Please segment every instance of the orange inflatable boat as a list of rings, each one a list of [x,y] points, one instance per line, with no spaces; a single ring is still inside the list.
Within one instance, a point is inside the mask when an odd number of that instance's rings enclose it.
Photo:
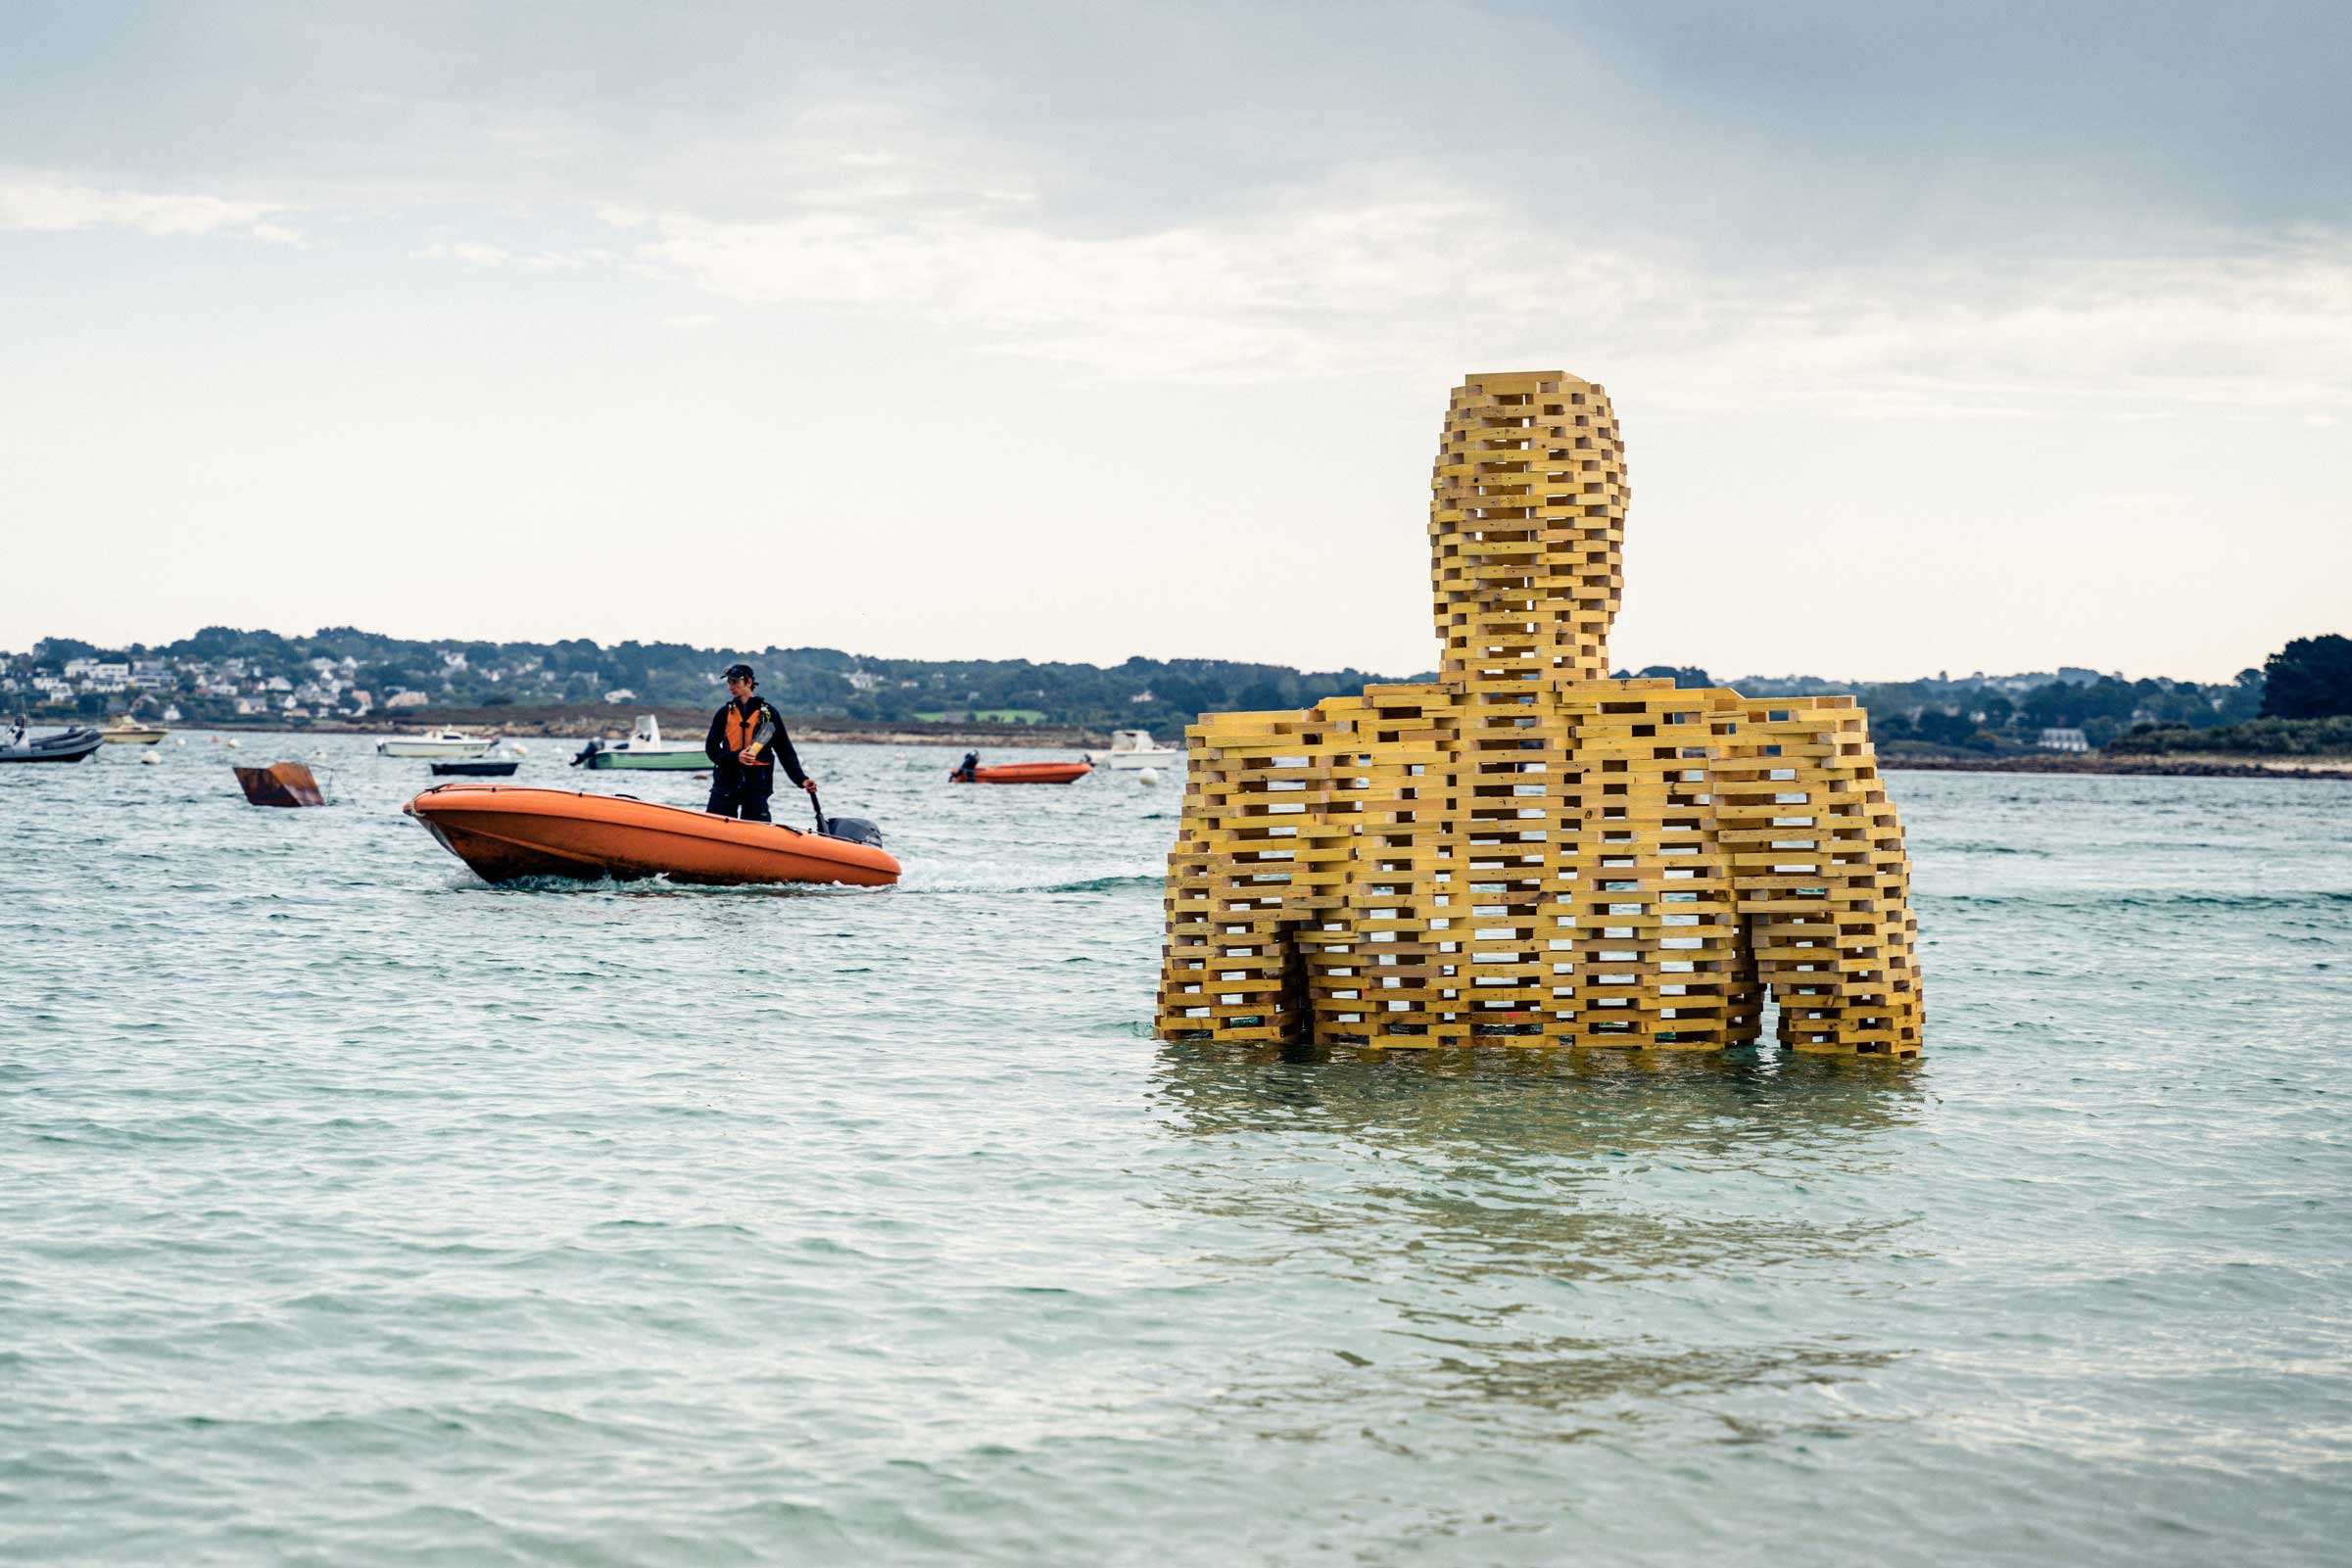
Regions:
[[[960,769],[949,774],[950,782],[989,784],[1068,784],[1092,772],[1089,764],[1082,762],[1069,763],[1028,763],[984,767],[967,772]]]
[[[879,843],[734,819],[619,796],[498,784],[451,784],[424,791],[402,808],[485,879],[496,882],[528,876],[630,879],[663,875],[678,882],[715,884],[801,882],[883,886],[895,884],[902,868]],[[862,822],[857,829],[878,838]]]

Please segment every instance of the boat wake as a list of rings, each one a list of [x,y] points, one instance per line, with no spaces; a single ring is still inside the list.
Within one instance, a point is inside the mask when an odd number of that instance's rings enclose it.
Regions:
[[[1164,885],[1164,876],[1156,870],[1148,873],[1118,875],[1045,882],[979,878],[902,882],[902,890],[913,893],[936,894],[1038,894],[1116,893],[1147,888],[1156,895]]]

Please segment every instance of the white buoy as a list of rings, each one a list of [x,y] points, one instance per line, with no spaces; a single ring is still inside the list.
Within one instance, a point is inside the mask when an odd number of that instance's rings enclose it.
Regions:
[[[174,737],[173,744],[176,747],[184,747],[186,743],[185,736],[181,737]]]
[[[1137,772],[1135,776],[1138,784],[1149,785],[1156,785],[1160,781],[1160,775],[1157,769],[1146,767]]]
[[[141,764],[147,766],[155,766],[160,765],[161,761],[160,755],[152,751],[143,754],[140,759]]]
[[[225,740],[225,746],[229,749],[237,749],[240,744],[239,740],[233,737]]]
[[[514,756],[521,757],[528,755],[527,747],[517,742],[510,742],[509,749]]]

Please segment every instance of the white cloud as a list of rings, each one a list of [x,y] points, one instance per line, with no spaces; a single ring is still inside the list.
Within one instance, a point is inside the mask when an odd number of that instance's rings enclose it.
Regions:
[[[687,216],[656,217],[640,257],[712,293],[747,303],[825,308],[931,322],[1002,351],[1073,362],[1113,373],[1202,375],[1288,373],[1302,366],[1362,358],[1362,337],[1331,317],[1361,312],[1380,317],[1440,291],[1416,266],[1446,214],[1404,205],[1310,214],[1278,224],[1173,228],[1134,236],[1079,237],[974,214],[910,217],[832,210],[775,222],[724,223]]]
[[[1472,198],[1427,193],[1356,201],[1337,191],[1251,214],[1122,235],[1053,233],[1031,213],[983,205],[945,212],[863,200],[769,222],[630,214],[642,261],[726,299],[919,320],[996,352],[1060,360],[1107,374],[1226,379],[1542,359],[1574,367],[1639,363],[1662,413],[1706,413],[1769,404],[1816,406],[1872,418],[2155,417],[2197,406],[2284,415],[2352,407],[2352,237],[2329,234],[2266,245],[2202,242],[2169,258],[2047,259],[1992,275],[1961,264],[1889,265],[1857,272],[1723,273],[1624,242],[1599,244]]]
[[[275,204],[204,195],[88,186],[38,173],[0,173],[0,230],[52,234],[117,227],[158,237],[233,233],[281,242],[299,240],[298,232],[275,220],[287,211]]]
[[[604,259],[603,253],[598,252],[583,256],[548,251],[520,253],[497,246],[471,241],[435,241],[413,253],[421,259],[454,261],[484,267],[521,266],[538,270],[578,268],[595,260]]]
[[[2352,234],[2317,231],[2267,241],[2199,234],[2133,255],[2036,258],[1990,269],[1966,261],[1884,261],[1844,270],[1708,266],[1669,243],[1614,230],[1594,234],[1407,167],[1368,168],[1153,226],[1081,225],[1005,179],[990,149],[960,155],[892,121],[908,151],[858,157],[834,126],[794,146],[794,177],[742,219],[598,201],[523,210],[507,220],[539,246],[438,237],[412,254],[486,268],[616,268],[662,276],[730,301],[928,326],[948,342],[1106,375],[1224,381],[1540,360],[1641,381],[1647,415],[1701,418],[1768,404],[1884,419],[2158,418],[2204,411],[2323,423],[2352,413]],[[46,173],[0,173],[0,229],[59,232],[107,227],[150,235],[221,234],[299,241],[277,203],[74,183]],[[610,246],[576,244],[583,220],[614,238]],[[322,194],[308,211],[330,222],[341,210]]]
[[[503,266],[516,260],[513,253],[501,248],[475,242],[454,241],[440,241],[427,245],[416,253],[421,259],[455,261],[485,267]]]

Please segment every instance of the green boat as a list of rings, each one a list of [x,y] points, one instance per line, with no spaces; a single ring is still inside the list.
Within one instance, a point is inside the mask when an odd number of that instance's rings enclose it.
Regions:
[[[642,715],[627,739],[609,742],[600,738],[590,740],[585,748],[572,759],[572,765],[597,770],[619,769],[627,770],[708,771],[713,767],[700,744],[663,741],[655,716]]]

